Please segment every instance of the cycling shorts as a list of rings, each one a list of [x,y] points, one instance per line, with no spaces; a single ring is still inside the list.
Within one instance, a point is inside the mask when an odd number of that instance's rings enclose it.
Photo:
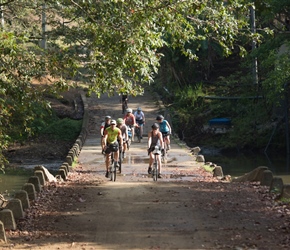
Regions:
[[[140,126],[144,124],[144,123],[143,119],[140,120],[136,119],[136,123]]]
[[[119,148],[119,146],[118,142],[113,142],[115,143],[108,144],[106,149],[105,152],[107,154],[109,154],[113,152],[117,152]]]
[[[170,135],[170,134],[169,130],[168,132],[161,132],[163,137],[164,138]]]
[[[148,150],[148,155],[155,150],[156,143],[155,145],[153,142]],[[161,146],[159,145],[158,144],[159,149],[157,150],[161,150]]]

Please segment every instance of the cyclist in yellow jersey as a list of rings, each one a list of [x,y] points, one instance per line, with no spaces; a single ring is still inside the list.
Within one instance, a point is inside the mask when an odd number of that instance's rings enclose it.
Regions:
[[[111,153],[114,153],[114,159],[117,164],[116,166],[119,167],[118,165],[119,153],[119,146],[120,146],[122,147],[123,143],[123,140],[122,136],[121,131],[120,129],[116,127],[116,121],[112,120],[109,127],[105,129],[103,138],[102,143],[102,148],[106,155],[106,175],[104,176],[108,177],[109,175],[110,157]],[[120,145],[119,145],[118,140],[119,140],[120,144]]]

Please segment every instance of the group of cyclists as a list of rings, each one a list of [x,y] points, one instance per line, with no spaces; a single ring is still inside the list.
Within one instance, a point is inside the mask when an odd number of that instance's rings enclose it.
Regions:
[[[102,148],[102,152],[106,157],[106,177],[109,177],[110,157],[112,153],[114,158],[114,159],[117,164],[116,166],[118,169],[118,161],[120,152],[123,154],[122,157],[125,158],[127,149],[128,151],[129,132],[130,130],[132,135],[131,140],[134,141],[134,133],[135,127],[140,128],[140,134],[143,139],[143,130],[145,122],[145,116],[141,108],[139,106],[133,115],[132,109],[128,108],[126,109],[126,113],[123,118],[119,118],[115,120],[108,116],[105,117],[105,121],[101,123],[100,132],[102,137],[101,144]],[[152,152],[156,145],[159,147],[161,152],[170,149],[170,141],[171,127],[167,120],[166,121],[162,115],[158,115],[156,118],[156,122],[151,126],[151,130],[148,134],[148,149],[149,161],[148,174],[151,174],[152,170],[152,165],[154,160],[154,156]],[[162,170],[161,158],[162,157],[158,156],[159,169],[158,178],[162,178],[161,174]]]

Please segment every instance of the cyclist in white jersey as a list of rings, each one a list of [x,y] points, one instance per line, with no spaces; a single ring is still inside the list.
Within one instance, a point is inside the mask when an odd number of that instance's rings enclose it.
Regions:
[[[124,120],[121,118],[119,118],[116,120],[117,124],[117,129],[118,127],[121,131],[122,136],[123,140],[123,150],[122,154],[123,153],[122,157],[125,158],[127,147],[127,142],[129,138],[128,133],[128,127],[124,124]]]
[[[111,120],[111,116],[106,116],[105,119],[106,120],[102,122],[100,128],[100,133],[103,138],[104,132],[104,130],[108,127],[110,127]]]

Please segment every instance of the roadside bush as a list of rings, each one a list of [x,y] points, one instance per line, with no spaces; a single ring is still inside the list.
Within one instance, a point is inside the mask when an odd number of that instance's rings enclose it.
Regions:
[[[82,120],[74,120],[67,118],[63,118],[65,119],[61,119],[57,120],[49,125],[47,127],[40,131],[40,134],[49,136],[53,139],[71,141],[69,140],[73,140],[77,138],[80,132],[82,125]]]

